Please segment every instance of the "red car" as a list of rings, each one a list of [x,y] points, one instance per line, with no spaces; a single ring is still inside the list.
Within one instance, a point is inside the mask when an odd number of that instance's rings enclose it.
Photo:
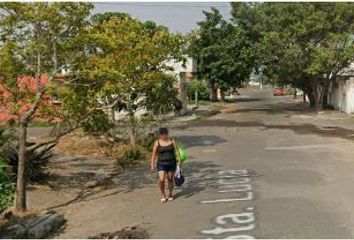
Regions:
[[[273,89],[273,96],[284,96],[285,94],[285,90],[284,89],[280,87],[277,87]]]

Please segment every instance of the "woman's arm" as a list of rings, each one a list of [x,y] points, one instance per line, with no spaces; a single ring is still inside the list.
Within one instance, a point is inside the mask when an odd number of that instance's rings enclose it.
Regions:
[[[155,143],[154,142],[151,158],[151,170],[154,170],[155,168],[156,162],[157,152],[158,144],[156,140]]]

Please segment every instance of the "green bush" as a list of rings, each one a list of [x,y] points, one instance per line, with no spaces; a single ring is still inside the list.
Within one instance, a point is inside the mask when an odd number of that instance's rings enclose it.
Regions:
[[[159,115],[168,113],[176,108],[175,101],[178,93],[175,87],[175,83],[176,79],[173,77],[166,74],[161,74],[155,79],[155,83],[148,86],[146,90],[145,106],[147,110],[152,112],[155,115]]]
[[[13,179],[6,173],[7,165],[0,158],[0,214],[8,208],[12,206],[14,200],[15,184]]]
[[[110,122],[106,113],[100,110],[96,110],[98,111],[95,111],[87,118],[83,124],[83,130],[86,132],[94,133],[99,134],[107,132],[112,126],[112,123]]]
[[[151,151],[154,143],[158,137],[157,133],[148,133],[148,134],[138,139],[137,144],[146,149],[147,151]]]
[[[27,166],[28,180],[31,182],[41,183],[46,177],[45,169],[51,157],[53,157],[52,148],[54,148],[55,144],[51,144],[38,149],[32,149],[27,152],[27,157],[28,162]],[[17,175],[18,161],[18,150],[14,146],[10,146],[5,153],[5,160],[14,175]]]
[[[126,146],[121,152],[119,156],[117,156],[115,161],[114,162],[115,165],[120,167],[135,166],[140,165],[142,161],[146,160],[148,155],[148,152],[143,147],[139,146],[134,147],[130,146]]]
[[[198,91],[198,99],[201,100],[210,100],[210,91],[207,85],[204,81],[200,80],[195,80],[194,78],[188,85],[187,93],[188,97],[190,100],[194,100],[195,98],[195,92]]]
[[[1,127],[0,128],[0,213],[1,213],[9,207],[11,207],[13,203],[14,199],[15,183],[14,179],[10,174],[10,168],[5,159],[5,155],[9,145],[12,141],[12,137],[8,135],[5,134],[5,128]]]

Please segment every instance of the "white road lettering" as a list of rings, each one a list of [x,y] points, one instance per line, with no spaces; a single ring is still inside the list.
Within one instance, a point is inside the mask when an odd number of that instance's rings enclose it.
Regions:
[[[256,239],[252,236],[248,235],[232,235],[234,236],[230,236],[223,239]]]
[[[254,215],[255,214],[251,213],[245,212],[247,213],[233,214],[228,214],[219,216],[216,218],[216,222],[221,225],[223,225],[228,224],[226,220],[227,219],[233,220],[231,221],[234,223],[239,224],[250,223],[254,221],[255,220]]]
[[[225,190],[219,190],[218,192],[222,193],[231,192],[239,192],[250,191],[252,190],[252,186],[249,184],[239,184],[237,185],[224,185],[217,187],[220,189],[227,189]]]
[[[217,191],[219,193],[233,193],[238,195],[232,197],[208,200],[202,200],[201,203],[204,204],[212,204],[232,202],[243,201],[248,201],[253,200],[253,188],[251,184],[249,172],[245,169],[238,169],[236,170],[228,170],[218,171],[217,184],[218,182]],[[232,213],[221,215],[216,217],[215,221],[216,225],[213,229],[203,230],[200,232],[204,234],[214,235],[218,235],[227,233],[242,232],[249,231],[255,229],[255,216],[253,212],[254,208],[251,206],[246,208],[246,211],[241,213]],[[225,239],[254,239],[254,237],[250,235],[246,234],[238,234],[236,235],[227,236]],[[206,178],[209,179],[216,179],[211,177]]]
[[[254,224],[249,224],[251,225],[243,226],[244,227],[231,228],[215,227],[214,229],[206,230],[202,230],[202,233],[207,234],[219,235],[220,234],[233,232],[246,231],[252,230],[256,227],[255,226]]]
[[[236,184],[243,184],[248,183],[250,182],[250,178],[249,177],[245,177],[243,178],[239,178],[235,181],[224,181],[229,179],[222,178],[217,181],[218,183],[223,185]]]
[[[249,172],[245,169],[239,169],[237,170],[226,170],[218,171],[219,176],[220,175],[224,175],[225,173],[229,174],[238,175],[247,175],[248,173]]]
[[[248,201],[253,199],[253,192],[245,192],[246,196],[239,198],[220,199],[210,200],[203,200],[200,202],[204,204],[215,203],[229,202],[240,201]]]

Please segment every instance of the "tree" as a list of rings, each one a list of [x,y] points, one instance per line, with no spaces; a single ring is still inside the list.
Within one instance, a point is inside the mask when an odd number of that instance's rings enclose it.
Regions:
[[[221,100],[224,100],[224,96],[223,92],[232,87],[236,87],[240,86],[242,82],[248,78],[251,71],[248,54],[245,50],[247,43],[246,39],[240,30],[224,20],[221,14],[216,8],[212,8],[210,12],[204,12],[205,20],[198,23],[199,27],[197,31],[192,37],[189,48],[189,53],[198,60],[198,70],[197,77],[200,79],[204,79],[209,81],[209,85],[211,89],[211,101],[217,101],[217,89],[221,89]]]
[[[145,97],[144,106],[156,116],[162,115],[174,110],[174,102],[177,98],[178,92],[175,85],[176,81],[175,77],[166,74],[161,72],[161,74],[156,76],[155,82],[147,87],[144,91],[145,93]]]
[[[247,63],[255,72],[259,73],[261,67],[261,63],[259,57],[259,52],[257,47],[262,37],[262,21],[261,16],[259,13],[259,8],[262,4],[255,2],[231,2],[232,11],[231,9],[232,18],[231,20],[234,26],[239,30],[241,35],[246,39],[243,51],[245,56],[247,56]]]
[[[138,106],[143,107],[152,107],[151,101],[143,101],[152,90],[151,87],[156,86],[162,82],[170,81],[170,77],[166,75],[170,69],[167,65],[167,60],[172,59],[178,60],[182,58],[181,47],[183,43],[183,39],[180,35],[172,34],[165,27],[159,26],[152,22],[142,22],[132,18],[128,15],[122,14],[107,13],[103,15],[97,15],[93,17],[93,24],[92,28],[87,35],[87,43],[90,53],[90,58],[81,66],[80,71],[85,77],[95,83],[100,89],[98,96],[104,104],[103,108],[113,110],[118,107],[127,111],[130,125],[130,142],[134,147],[136,140],[136,126],[135,111]],[[173,94],[174,90],[167,93]],[[165,91],[170,89],[166,88]]]
[[[338,74],[344,70],[354,59],[353,31],[354,21],[354,5],[346,3],[262,3],[257,8],[258,20],[252,26],[260,25],[259,32],[260,40],[256,43],[259,60],[263,67],[263,73],[271,77],[281,84],[289,84],[304,91],[309,98],[310,102],[310,107],[316,110],[326,107],[327,94],[331,86],[337,78]]]
[[[75,64],[84,55],[82,45],[77,44],[78,38],[85,30],[86,20],[93,5],[84,3],[46,3],[0,3],[0,35],[1,39],[0,48],[0,91],[2,108],[16,117],[18,128],[18,145],[19,157],[18,172],[16,188],[15,207],[17,211],[23,212],[27,210],[26,197],[26,177],[27,153],[29,149],[27,145],[27,130],[29,122],[36,117],[47,116],[55,118],[59,123],[67,114],[71,105],[64,105],[68,100],[64,99],[64,104],[59,108],[52,105],[50,98],[53,93],[61,94],[64,98],[68,96],[72,99],[75,92],[64,84],[60,85],[57,80],[58,75],[64,69]],[[43,145],[30,146],[37,148]]]

